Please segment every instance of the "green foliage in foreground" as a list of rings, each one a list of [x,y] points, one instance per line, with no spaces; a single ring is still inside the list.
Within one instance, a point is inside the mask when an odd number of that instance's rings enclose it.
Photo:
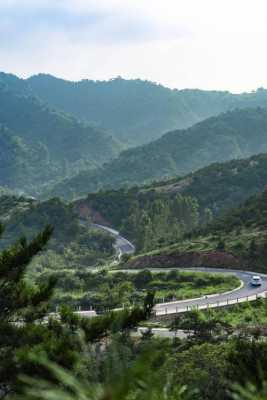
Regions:
[[[85,356],[90,350],[88,346],[98,342],[110,335],[122,332],[128,332],[141,321],[149,317],[153,302],[153,296],[148,295],[145,300],[143,308],[136,308],[130,311],[126,310],[120,313],[112,313],[92,319],[85,319],[73,314],[66,309],[62,310],[61,315],[49,315],[49,302],[56,282],[52,277],[40,285],[30,286],[25,280],[25,274],[27,266],[35,255],[42,251],[47,244],[52,232],[52,228],[48,227],[28,243],[24,237],[12,247],[3,251],[0,255],[0,396],[4,397],[10,393],[17,392],[22,388],[17,378],[21,373],[28,374],[33,377],[48,379],[49,375],[44,368],[36,366],[29,355],[38,357],[45,352],[52,361],[80,375],[85,365]]]
[[[51,375],[49,379],[44,379],[41,375],[37,378],[22,376],[20,381],[26,392],[25,396],[20,396],[20,399],[43,400],[48,399],[57,400],[72,399],[105,400],[154,400],[158,399],[185,400],[201,400],[264,399],[266,374],[266,361],[267,353],[266,342],[255,339],[240,337],[224,340],[214,339],[214,337],[207,338],[199,337],[181,341],[177,339],[173,342],[145,337],[138,342],[134,342],[130,337],[122,336],[113,336],[102,351],[97,350],[87,353],[91,363],[96,356],[97,362],[90,365],[78,376],[46,360],[43,355],[30,357],[36,367],[40,366]]]
[[[267,379],[267,343],[262,333],[256,335],[246,331],[235,330],[215,315],[204,317],[202,313],[194,312],[185,316],[178,326],[195,333],[186,339],[164,340],[145,335],[139,339],[131,337],[131,331],[141,322],[149,319],[155,297],[152,292],[147,293],[143,307],[111,313],[90,319],[85,319],[63,307],[59,315],[47,315],[49,299],[55,284],[54,279],[39,286],[31,287],[26,283],[24,278],[27,265],[35,255],[43,249],[51,235],[51,229],[48,228],[29,243],[23,238],[15,246],[1,253],[0,260],[0,398],[27,400],[86,400],[215,400],[229,400],[234,398],[233,390],[241,400],[253,399],[253,390],[259,398],[266,388],[264,383]]]

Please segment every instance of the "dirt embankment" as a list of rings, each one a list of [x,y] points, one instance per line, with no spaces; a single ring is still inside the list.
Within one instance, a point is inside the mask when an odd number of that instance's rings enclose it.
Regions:
[[[150,267],[212,267],[233,268],[237,268],[241,267],[242,263],[240,259],[233,255],[225,252],[213,251],[215,252],[185,252],[187,253],[176,252],[169,254],[155,255],[139,257],[130,260],[126,263],[125,267],[134,269],[138,268],[142,269]]]
[[[75,210],[81,219],[89,220],[93,222],[94,223],[111,227],[110,222],[103,217],[99,212],[94,210],[88,203],[86,199],[81,199],[83,200],[77,200],[74,205],[75,209]]]

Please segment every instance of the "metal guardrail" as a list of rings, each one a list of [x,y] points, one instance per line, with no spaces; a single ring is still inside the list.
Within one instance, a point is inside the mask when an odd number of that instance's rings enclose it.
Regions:
[[[197,303],[192,305],[182,306],[183,305],[170,308],[166,307],[158,310],[154,310],[154,316],[160,316],[177,314],[187,312],[191,310],[204,310],[212,308],[216,308],[248,302],[252,301],[256,301],[258,299],[267,297],[267,291],[265,291],[260,293],[249,296],[242,297],[233,299],[228,299],[221,301],[212,302],[204,304],[199,304]]]

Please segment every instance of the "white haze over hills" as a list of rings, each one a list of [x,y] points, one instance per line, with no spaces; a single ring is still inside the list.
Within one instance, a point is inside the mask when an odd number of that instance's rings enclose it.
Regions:
[[[77,80],[86,78],[104,80],[120,75],[126,78],[135,78],[148,79],[172,87],[182,88],[225,89],[235,92],[249,91],[261,86],[267,86],[267,55],[265,51],[267,28],[267,3],[263,0],[238,0],[232,1],[194,0],[64,0],[0,0],[1,25],[0,30],[0,70],[11,72],[24,77],[41,72],[45,72],[68,79]]]

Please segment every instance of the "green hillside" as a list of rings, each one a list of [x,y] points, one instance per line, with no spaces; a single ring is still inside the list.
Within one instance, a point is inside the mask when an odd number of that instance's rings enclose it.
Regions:
[[[108,131],[128,145],[138,145],[147,143],[158,138],[167,131],[186,128],[200,121],[210,117],[235,108],[262,107],[267,107],[267,91],[263,88],[251,93],[233,94],[229,92],[194,90],[172,90],[161,85],[139,79],[129,80],[118,78],[107,81],[100,81],[84,80],[77,82],[68,81],[44,74],[35,75],[25,81],[11,74],[0,73],[0,81],[16,93],[35,95],[51,107],[71,114],[80,120]]]
[[[34,262],[35,267],[43,272],[47,269],[55,270],[63,268],[71,269],[91,267],[102,260],[111,257],[114,251],[112,247],[113,239],[109,234],[100,232],[92,228],[89,220],[87,225],[81,225],[78,217],[72,205],[68,205],[57,199],[52,199],[46,202],[40,202],[32,198],[19,197],[10,195],[5,195],[0,197],[0,222],[4,224],[5,228],[0,248],[4,248],[15,243],[19,238],[23,236],[30,240],[47,225],[53,226],[53,236],[49,244],[47,252]]]
[[[267,154],[262,154],[246,159],[229,161],[229,162],[213,164],[185,177],[142,187],[135,187],[129,190],[124,189],[104,191],[88,194],[87,198],[81,199],[74,203],[77,210],[83,215],[91,215],[97,222],[113,226],[137,243],[139,249],[145,246],[145,240],[143,222],[147,225],[150,220],[151,227],[147,226],[147,242],[146,247],[155,248],[167,242],[173,242],[186,231],[190,230],[199,223],[203,225],[209,222],[217,216],[247,200],[250,196],[262,191],[267,184]],[[144,213],[148,213],[149,219],[144,219]],[[148,229],[152,229],[153,233],[148,234]]]
[[[19,95],[3,86],[0,86],[0,124],[8,130],[8,134],[1,133],[2,142],[1,153],[0,185],[7,185],[13,188],[21,189],[23,184],[26,184],[25,190],[32,190],[30,186],[37,185],[37,180],[40,185],[52,179],[57,179],[72,175],[83,168],[92,168],[112,159],[119,152],[120,146],[111,136],[79,122],[72,117],[49,109],[34,97]]]
[[[98,223],[111,226],[117,229],[128,238],[132,240],[136,247],[137,251],[152,249],[158,246],[163,246],[165,243],[174,242],[183,236],[183,234],[197,227],[199,222],[199,213],[197,201],[193,198],[179,195],[171,196],[167,196],[155,193],[144,193],[136,188],[128,191],[125,190],[102,192],[91,194],[85,199],[74,202],[74,206],[78,213],[83,218],[88,216]]]
[[[85,171],[76,176],[57,185],[49,194],[69,197],[78,196],[101,189],[117,188],[124,186],[132,186],[172,177],[176,175],[180,176],[184,175],[215,162],[222,162],[233,159],[239,159],[267,151],[267,110],[258,108],[256,109],[234,110],[206,120],[186,130],[167,133],[160,139],[152,143],[122,152],[119,157],[95,171]]]
[[[249,197],[263,190],[267,183],[267,154],[260,154],[245,159],[228,161],[223,163],[215,163],[201,169],[182,178],[175,178],[166,182],[159,182],[145,187],[141,190],[149,192],[155,191],[169,196],[179,194],[190,196],[197,198],[201,211],[208,207],[215,215],[224,210],[234,207],[243,202]]]
[[[53,170],[52,166],[47,165],[46,154],[41,145],[32,145],[26,144],[24,140],[13,132],[3,126],[0,126],[0,180],[1,186],[6,189],[4,190],[15,189],[19,191],[24,191],[26,187],[30,187],[33,185],[38,185],[41,179],[46,180],[52,179],[53,175]]]
[[[71,82],[48,75],[41,74],[32,77],[26,81],[32,91],[51,106],[65,111],[84,121],[92,123],[101,128],[109,130],[120,139],[131,144],[137,145],[147,143],[160,137],[163,133],[175,129],[183,129],[209,117],[234,108],[255,107],[260,106],[267,107],[267,91],[262,89],[252,93],[237,95],[228,92],[193,90],[172,90],[152,82],[140,80],[126,80],[119,77],[108,81],[95,81],[85,80],[78,82]]]
[[[267,191],[266,188],[263,192],[251,197],[239,207],[231,210],[207,225],[200,227],[185,235],[181,240],[160,249],[156,248],[151,252],[147,252],[136,257],[129,261],[127,267],[140,268],[145,268],[150,266],[163,267],[172,266],[189,267],[206,266],[255,270],[266,272],[267,242]]]

